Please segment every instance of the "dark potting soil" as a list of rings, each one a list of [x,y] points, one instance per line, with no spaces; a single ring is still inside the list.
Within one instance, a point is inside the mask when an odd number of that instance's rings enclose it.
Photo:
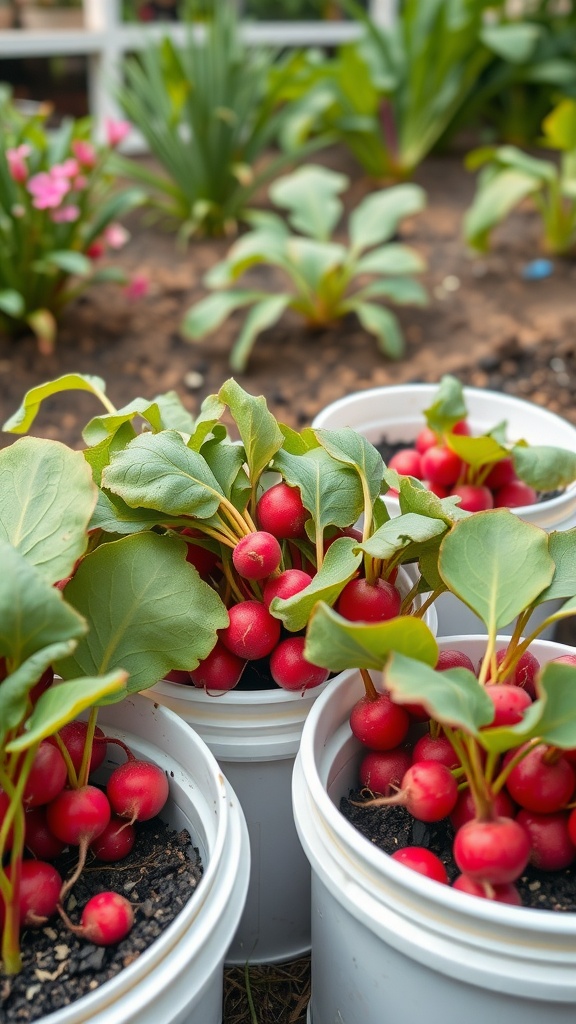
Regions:
[[[340,810],[353,826],[373,844],[389,855],[409,845],[425,847],[437,855],[444,864],[450,883],[459,873],[451,854],[454,832],[448,818],[436,823],[428,824],[414,820],[404,807],[379,807],[359,806],[355,803],[370,799],[365,790],[350,792],[349,798],[341,799]],[[576,863],[561,871],[541,871],[529,865],[516,884],[524,907],[567,912],[576,912]]]
[[[117,891],[131,901],[135,912],[135,923],[129,935],[116,946],[100,947],[79,938],[69,931],[59,917],[55,917],[42,929],[27,929],[21,936],[24,967],[17,976],[0,975],[0,1019],[3,1024],[29,1024],[77,1000],[111,979],[136,960],[162,933],[181,911],[192,895],[202,875],[202,867],[197,849],[193,848],[187,831],[175,832],[157,818],[139,824],[136,842],[129,856],[113,865],[94,860],[90,861],[68,897],[65,908],[71,920],[78,924],[81,909],[93,895],[107,890]],[[64,879],[73,870],[76,860],[73,852],[67,851],[54,863]]]

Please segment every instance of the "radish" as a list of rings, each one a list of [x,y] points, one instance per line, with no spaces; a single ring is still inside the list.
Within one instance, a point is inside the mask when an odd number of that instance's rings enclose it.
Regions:
[[[22,861],[20,868],[20,883],[18,889],[19,913],[20,927],[41,926],[56,912],[62,885],[62,880],[57,870],[50,864],[40,860],[31,859]],[[0,893],[0,925],[5,914],[5,905]],[[5,870],[7,877],[11,880],[11,865],[7,865]]]
[[[280,621],[272,616],[266,607],[261,602],[250,600],[233,605],[229,609],[229,626],[219,631],[220,639],[227,649],[244,660],[257,660],[269,655],[280,639],[281,629]]]
[[[459,456],[443,445],[436,444],[427,449],[422,455],[421,466],[423,476],[434,483],[449,487],[455,484],[461,472],[463,464]]]
[[[135,821],[146,821],[156,816],[164,806],[169,796],[169,784],[165,773],[154,763],[137,760],[133,757],[113,771],[107,783],[106,794],[112,810],[122,818],[129,819],[131,824]]]
[[[460,497],[460,508],[471,513],[488,510],[494,507],[494,503],[492,493],[487,487],[468,484],[460,484],[452,489],[451,494]]]
[[[408,846],[396,851],[391,855],[392,859],[421,874],[440,883],[447,884],[448,879],[445,867],[440,858],[426,848],[415,846]]]
[[[91,785],[87,785],[76,790],[68,789],[61,792],[47,807],[47,820],[50,829],[55,836],[67,845],[78,846],[92,842],[106,827],[111,817],[110,805],[106,795],[99,789]]]
[[[421,469],[422,458],[421,454],[415,449],[407,448],[401,450],[392,456],[388,463],[388,467],[395,470],[400,474],[420,478],[422,474],[422,467]]]
[[[570,763],[563,757],[556,753],[551,758],[551,749],[543,745],[539,745],[528,752],[519,763],[512,768],[506,779],[506,787],[511,797],[525,809],[542,814],[552,813],[566,806],[571,797],[575,787],[576,775]],[[518,751],[508,751],[504,758],[503,767],[505,768]]]
[[[568,813],[562,812],[542,815],[522,809],[518,814],[516,819],[528,833],[531,845],[530,863],[540,870],[547,871],[561,870],[569,866],[573,861],[576,855],[576,848],[570,836],[568,824]]]
[[[242,538],[236,545],[232,553],[233,566],[241,577],[251,580],[263,580],[278,570],[282,557],[282,552],[277,539],[270,533],[263,531],[256,531]]]
[[[312,576],[302,570],[296,569],[288,569],[267,581],[264,586],[263,591],[263,602],[268,609],[275,596],[284,599],[288,599],[306,588],[312,581]]]
[[[382,579],[377,579],[374,584],[370,583],[364,578],[357,578],[349,581],[341,592],[336,605],[337,612],[350,621],[380,622],[394,618],[399,614],[402,600],[400,593],[392,584]]]
[[[527,831],[516,820],[502,817],[488,821],[472,820],[463,825],[456,833],[453,850],[455,860],[460,871],[476,881],[498,885],[514,882],[522,873],[527,866],[530,854],[530,841]]]
[[[521,721],[527,708],[532,704],[532,699],[527,691],[518,686],[503,683],[486,685],[486,692],[494,705],[494,718],[489,726],[506,726],[513,725]]]
[[[421,761],[409,767],[402,779],[400,789],[395,795],[388,797],[379,797],[362,805],[371,807],[400,805],[406,807],[410,815],[420,821],[429,822],[439,821],[450,814],[456,803],[458,793],[457,784],[450,770],[438,761]]]
[[[38,746],[24,789],[23,802],[26,807],[35,807],[50,803],[62,792],[66,783],[68,774],[66,764],[60,751],[51,743],[43,740]]]
[[[60,855],[67,845],[55,836],[48,825],[46,807],[43,806],[27,810],[25,816],[25,844],[28,850],[37,858],[41,860],[53,860]]]
[[[460,667],[465,668],[475,674],[474,666],[470,658],[463,652],[456,650],[446,650],[440,652],[435,667],[435,671],[444,671],[452,668],[456,668]]]
[[[535,490],[520,480],[514,480],[495,491],[494,498],[494,507],[504,507],[511,508],[522,507],[534,504],[537,499],[537,494]]]
[[[90,848],[97,859],[106,862],[114,862],[125,858],[130,852],[135,842],[136,834],[133,825],[121,818],[113,815],[103,832],[91,843]]]
[[[359,776],[361,785],[376,793],[386,796],[392,788],[399,788],[402,778],[410,766],[411,762],[410,752],[397,748],[393,750],[380,752],[370,751],[363,757],[359,770]]]
[[[95,944],[102,946],[115,945],[128,935],[134,923],[134,914],[133,909],[129,901],[119,894],[112,892],[103,892],[92,897],[85,906],[81,916],[81,923],[80,928],[73,928],[74,932]]]
[[[270,672],[276,684],[286,690],[295,691],[303,691],[320,685],[328,679],[329,671],[308,661],[304,656],[305,637],[297,636],[280,641],[270,655]]]
[[[419,761],[430,760],[437,761],[445,765],[450,769],[459,767],[459,760],[449,740],[445,735],[441,735],[434,737],[427,733],[420,737],[414,746],[412,753],[412,762],[415,763]]]
[[[215,646],[205,659],[200,662],[197,668],[188,673],[188,682],[199,688],[203,688],[207,691],[227,691],[237,686],[247,662],[230,651],[218,640]]]
[[[362,697],[354,706],[350,715],[350,726],[354,736],[369,748],[379,751],[394,750],[405,738],[410,725],[410,717],[403,707],[394,703],[387,694],[379,694],[376,699],[366,696]]]
[[[515,906],[522,906],[522,901],[517,889],[512,883],[493,885],[489,883],[476,881],[465,874],[461,874],[454,881],[452,887],[457,890],[482,898]]]
[[[270,533],[278,539],[292,539],[305,538],[305,523],[310,517],[310,513],[303,506],[299,490],[282,482],[275,485],[263,493],[257,503],[256,510],[257,521],[261,529]]]
[[[58,735],[66,748],[76,772],[80,771],[86,743],[88,727],[87,723],[76,720],[66,724],[59,730]],[[95,771],[104,761],[106,754],[106,743],[94,741],[90,760],[89,773]],[[103,741],[106,737],[100,728],[96,727],[93,739]],[[54,739],[50,738],[49,742],[55,743]]]
[[[476,816],[476,808],[472,793],[468,788],[462,790],[459,794],[456,804],[450,815],[450,820],[455,830],[459,829],[468,821],[474,820]],[[492,805],[494,812],[497,817],[514,817],[516,806],[507,793],[505,789],[501,789],[492,799]]]

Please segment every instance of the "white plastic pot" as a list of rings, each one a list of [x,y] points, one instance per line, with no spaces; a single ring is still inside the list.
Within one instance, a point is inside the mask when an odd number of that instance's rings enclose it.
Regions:
[[[406,1024],[486,1024],[486,1020],[504,1024],[573,1024],[576,1013],[576,914],[514,907],[473,897],[433,881],[397,863],[363,837],[339,811],[339,800],[358,784],[358,765],[363,752],[347,723],[352,706],[365,691],[358,673],[349,671],[319,698],[306,721],[293,777],[293,804],[297,831],[312,868],[312,984],[308,1024],[381,1024],[396,1021]],[[485,650],[485,638],[456,636],[439,640],[440,647],[462,649],[476,662]],[[573,650],[563,645],[538,640],[531,648],[542,663]],[[507,646],[508,637],[499,637],[499,646]]]
[[[166,771],[170,785],[170,799],[160,817],[178,830],[186,828],[199,851],[204,873],[189,902],[164,932],[145,952],[113,979],[65,1008],[41,1018],[40,1024],[222,1024],[224,956],[240,919],[248,885],[250,852],[247,831],[240,803],[208,748],[196,733],[169,711],[138,695],[100,710],[99,722],[106,734],[123,739],[138,757],[153,761]],[[100,772],[104,774],[126,757],[118,746],[109,744],[107,758]]]
[[[310,868],[297,836],[292,813],[291,785],[293,768],[305,720],[315,701],[326,687],[333,687],[335,679],[302,694],[277,688],[263,691],[230,691],[214,696],[194,687],[162,681],[145,693],[174,711],[194,727],[210,748],[240,799],[247,820],[251,849],[251,876],[248,897],[239,927],[226,959],[229,964],[279,962],[297,958],[310,950]],[[425,620],[435,636],[437,631],[436,609],[432,608],[425,613]],[[402,569],[399,579],[400,588],[409,589],[409,578]]]
[[[316,416],[312,424],[314,428],[333,429],[352,427],[376,445],[384,439],[393,444],[404,441],[411,443],[425,424],[424,411],[431,403],[438,387],[435,383],[373,388],[351,394],[329,405]],[[554,446],[576,451],[576,427],[562,418],[537,405],[505,394],[466,387],[463,392],[469,413],[468,420],[474,434],[480,434],[505,420],[507,424],[507,435],[510,441],[524,440],[532,444]],[[562,494],[548,501],[512,509],[520,518],[546,530],[566,530],[576,526],[576,482]],[[481,620],[461,602],[448,593],[436,601],[440,636],[455,633],[469,634],[481,632],[485,627]],[[531,621],[531,628],[541,623],[560,603],[549,602],[535,611]],[[401,513],[397,498],[386,496],[384,500],[391,516]],[[542,632],[541,638],[552,639],[553,627]],[[500,629],[503,634],[511,635],[513,623]]]

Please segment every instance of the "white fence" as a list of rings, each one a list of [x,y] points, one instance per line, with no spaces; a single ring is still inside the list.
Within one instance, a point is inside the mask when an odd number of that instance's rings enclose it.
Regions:
[[[120,116],[111,97],[111,87],[118,79],[125,53],[142,49],[151,38],[160,38],[168,34],[176,40],[184,40],[185,26],[172,22],[138,24],[123,22],[121,16],[121,0],[84,0],[84,28],[47,30],[15,29],[0,31],[0,82],[2,78],[2,58],[67,55],[83,55],[88,60],[89,108],[96,121],[97,131],[101,130],[105,118]],[[247,42],[297,47],[335,45],[357,38],[362,28],[353,21],[284,21],[246,23],[243,29]],[[387,24],[393,17],[396,0],[370,0],[369,9],[371,17],[379,24]],[[129,142],[129,149],[133,152],[143,149],[142,140],[134,135]]]

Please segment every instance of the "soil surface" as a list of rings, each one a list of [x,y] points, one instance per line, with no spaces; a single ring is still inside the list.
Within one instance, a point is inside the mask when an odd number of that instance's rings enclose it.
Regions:
[[[202,875],[202,865],[187,832],[176,833],[157,819],[137,824],[137,838],[131,853],[121,861],[110,865],[88,858],[87,865],[65,901],[65,910],[74,924],[79,924],[80,911],[94,894],[110,890],[118,892],[133,904],[135,923],[129,935],[116,946],[108,947],[97,946],[74,935],[59,917],[52,918],[44,928],[26,930],[22,936],[23,970],[15,977],[0,976],[0,1018],[4,1024],[29,1024],[75,1001],[114,977],[138,958],[163,932],[183,908],[193,893]],[[64,880],[72,871],[78,859],[74,851],[67,851],[54,863]]]
[[[234,375],[241,385],[254,394],[264,394],[274,415],[298,430],[328,403],[354,390],[408,381],[437,381],[445,371],[455,373],[465,383],[514,393],[576,421],[575,262],[554,259],[552,276],[534,282],[522,278],[527,264],[541,255],[539,220],[529,208],[518,211],[495,233],[493,251],[485,257],[471,256],[461,236],[462,218],[474,192],[474,178],[463,169],[459,156],[430,158],[416,176],[428,193],[427,209],[402,224],[401,237],[426,257],[428,268],[422,277],[431,298],[427,309],[405,307],[397,310],[406,343],[405,355],[395,363],[386,358],[353,318],[328,330],[311,332],[289,316],[259,337],[246,373]],[[205,271],[225,255],[231,241],[194,240],[185,253],[177,249],[174,237],[136,211],[129,224],[132,236],[126,247],[115,256],[115,263],[149,280],[148,296],[129,302],[120,287],[111,284],[96,286],[66,310],[54,356],[39,356],[34,339],[0,337],[0,422],[13,413],[29,388],[69,372],[96,374],[106,380],[109,397],[116,406],[174,388],[193,415],[206,395],[215,392],[230,375],[228,356],[243,317],[236,313],[215,334],[196,344],[185,342],[179,329],[187,308],[207,293],[201,281]],[[56,397],[43,405],[33,432],[81,447],[81,429],[88,419],[102,410],[96,399],[80,391]],[[354,206],[370,187],[344,152],[333,149],[321,161],[348,173],[352,181],[346,203]],[[251,271],[252,281],[270,290],[283,287],[283,277],[268,267]],[[0,446],[10,444],[14,437],[0,432]]]
[[[432,824],[416,821],[404,807],[383,807],[357,806],[364,800],[370,800],[373,795],[367,796],[366,791],[359,790],[350,794],[349,798],[341,800],[340,808],[345,817],[373,844],[389,854],[410,845],[425,847],[437,855],[445,866],[449,884],[460,874],[452,857],[454,832],[447,818]],[[576,864],[574,863],[565,869],[557,871],[540,871],[529,865],[515,884],[524,907],[563,912],[576,912]]]
[[[393,363],[379,352],[374,338],[364,332],[354,318],[324,331],[311,332],[289,316],[258,338],[246,373],[234,376],[252,394],[263,394],[276,417],[296,429],[309,424],[320,408],[352,391],[401,382],[437,382],[445,372],[454,373],[463,383],[516,394],[576,422],[576,306],[574,302],[576,262],[554,258],[551,275],[537,281],[526,278],[533,260],[541,257],[539,217],[527,206],[517,211],[495,232],[492,252],[481,257],[471,255],[462,239],[462,217],[474,193],[474,178],[463,169],[460,154],[429,158],[415,177],[428,193],[427,209],[401,225],[400,238],[424,255],[428,267],[422,278],[431,298],[426,309],[402,308],[397,311],[407,345],[403,357]],[[236,314],[213,335],[196,345],[184,341],[180,328],[185,311],[207,293],[201,281],[205,272],[226,254],[231,240],[193,241],[185,252],[177,250],[174,237],[135,212],[128,223],[132,238],[113,263],[149,280],[148,295],[133,302],[115,285],[100,285],[75,302],[65,313],[54,356],[39,356],[33,337],[0,338],[0,425],[17,409],[27,389],[70,372],[97,374],[106,381],[109,398],[119,408],[138,396],[149,398],[173,388],[193,415],[205,397],[218,389],[231,374],[227,358],[243,318]],[[304,1024],[309,993],[309,960],[305,958],[292,964],[226,970],[224,1024]],[[77,391],[45,402],[33,428],[34,433],[82,448],[81,427],[102,409],[93,397]],[[371,187],[346,153],[336,148],[316,159],[351,176],[347,205],[352,208]],[[272,269],[252,270],[251,282],[270,290],[283,288],[283,277]],[[0,448],[13,442],[14,436],[0,432]],[[575,642],[569,626],[557,638]]]

